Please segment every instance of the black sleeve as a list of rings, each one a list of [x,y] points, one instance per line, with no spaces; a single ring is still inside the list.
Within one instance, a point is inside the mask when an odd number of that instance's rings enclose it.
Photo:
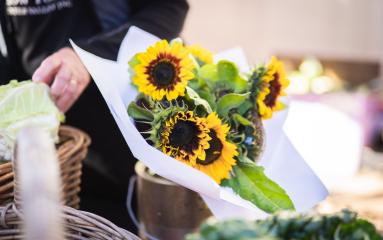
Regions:
[[[116,59],[120,45],[130,26],[136,26],[161,38],[170,40],[178,36],[182,29],[189,6],[186,0],[129,0],[130,8],[129,22],[111,31],[104,33],[98,35],[84,41],[77,43],[83,48],[99,56],[113,60]]]

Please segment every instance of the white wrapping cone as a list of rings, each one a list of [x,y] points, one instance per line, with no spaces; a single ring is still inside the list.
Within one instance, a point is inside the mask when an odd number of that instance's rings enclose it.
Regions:
[[[241,198],[230,189],[222,188],[209,177],[201,172],[166,155],[148,144],[139,133],[127,113],[127,105],[134,100],[138,93],[136,89],[131,85],[127,62],[138,52],[145,51],[148,46],[153,44],[159,39],[135,27],[131,27],[121,46],[117,62],[106,60],[98,57],[81,49],[72,42],[72,46],[88,70],[101,92],[130,149],[135,157],[141,161],[157,174],[199,193],[203,198],[215,216],[221,218],[240,217],[250,219],[263,217],[267,215],[248,201]],[[286,111],[266,124],[266,151],[260,163],[265,166],[267,175],[283,187],[289,195],[298,211],[304,211],[309,209],[325,198],[328,192],[319,179],[302,158],[295,150],[282,130]],[[239,60],[243,66],[246,61],[243,57],[233,56]]]

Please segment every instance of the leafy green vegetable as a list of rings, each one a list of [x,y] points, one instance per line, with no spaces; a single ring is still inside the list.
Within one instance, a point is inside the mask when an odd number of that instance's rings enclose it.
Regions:
[[[351,221],[348,223],[342,225],[337,228],[335,234],[335,239],[364,239],[379,240],[383,239],[383,237],[379,235],[376,231],[375,227],[369,222],[365,220],[361,219],[358,219],[354,221]]]
[[[249,97],[250,93],[240,94],[234,93],[230,93],[225,95],[218,100],[217,107],[217,112],[220,117],[224,117],[228,114],[230,110],[239,106]]]
[[[0,159],[10,160],[12,153],[15,140],[19,131],[26,126],[35,126],[40,127],[48,131],[56,141],[58,138],[58,130],[60,122],[64,120],[64,115],[59,111],[50,97],[48,86],[44,84],[34,83],[30,81],[20,82],[13,80],[8,84],[0,87]]]
[[[293,210],[294,206],[291,200],[287,194],[278,184],[274,182],[270,179],[264,174],[264,168],[260,166],[254,164],[243,164],[239,163],[238,165],[234,167],[234,173],[235,177],[232,177],[224,183],[224,186],[230,187],[238,194],[243,198],[251,202],[264,211],[269,213],[273,213],[277,211],[284,210]]]
[[[289,212],[283,212],[272,216],[264,220],[251,221],[235,220],[224,221],[220,222],[214,219],[210,219],[201,225],[198,233],[190,234],[185,238],[188,240],[262,240],[268,239],[281,240],[382,240],[383,238],[377,231],[373,224],[365,220],[357,218],[356,214],[347,210],[341,212],[333,215],[314,216],[316,215],[305,215]]]

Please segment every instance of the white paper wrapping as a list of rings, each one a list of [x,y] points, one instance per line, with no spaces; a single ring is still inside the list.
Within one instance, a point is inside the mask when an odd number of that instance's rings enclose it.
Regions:
[[[241,198],[230,189],[221,187],[205,174],[164,154],[147,143],[136,129],[126,110],[129,103],[134,100],[138,93],[136,89],[132,86],[127,63],[135,54],[146,50],[148,46],[153,44],[160,39],[136,27],[131,27],[121,45],[117,62],[103,59],[83,50],[71,42],[74,49],[88,70],[101,92],[133,155],[157,174],[199,193],[216,217],[220,219],[239,217],[247,219],[261,218],[267,215],[248,201]],[[266,174],[284,188],[292,199],[297,211],[305,211],[311,208],[326,197],[328,192],[320,180],[297,152],[282,129],[288,111],[283,111],[276,114],[273,119],[265,122],[266,140],[266,147],[260,163],[265,167]],[[238,63],[240,69],[249,70],[243,51],[236,49],[216,56],[215,59],[229,59]]]

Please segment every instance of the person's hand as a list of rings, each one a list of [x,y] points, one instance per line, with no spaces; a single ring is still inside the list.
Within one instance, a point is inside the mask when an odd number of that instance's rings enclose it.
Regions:
[[[51,93],[57,106],[61,111],[66,112],[75,102],[90,82],[90,76],[86,69],[74,51],[70,48],[63,48],[45,59],[37,69],[31,79],[36,82],[42,82],[51,86]]]

